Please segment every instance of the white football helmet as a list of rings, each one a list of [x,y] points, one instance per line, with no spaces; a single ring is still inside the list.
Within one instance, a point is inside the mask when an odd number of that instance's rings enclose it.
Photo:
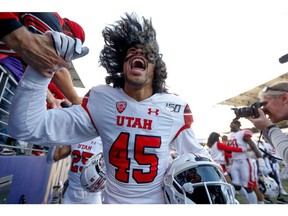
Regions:
[[[264,195],[268,195],[270,197],[278,197],[279,193],[279,187],[276,181],[272,178],[268,176],[266,176],[261,173],[260,173],[258,177],[258,183],[259,189]]]
[[[166,203],[173,204],[238,204],[237,200],[236,200],[233,186],[226,181],[224,174],[220,166],[208,158],[194,154],[189,153],[187,154],[181,155],[177,158],[173,160],[166,172],[163,184]]]
[[[80,177],[81,184],[84,189],[89,192],[98,192],[104,189],[106,181],[106,168],[102,152],[91,157],[87,162],[83,168]]]

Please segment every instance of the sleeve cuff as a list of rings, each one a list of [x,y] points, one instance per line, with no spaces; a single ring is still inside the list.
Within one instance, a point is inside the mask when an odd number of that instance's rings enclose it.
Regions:
[[[29,80],[29,81],[42,86],[45,85],[43,86],[48,86],[49,82],[50,84],[51,78],[44,77],[44,76],[32,68],[33,67],[28,66],[24,74],[22,79],[25,80]]]
[[[273,124],[269,126],[265,129],[267,133],[268,134],[270,130],[274,128],[279,128],[274,124]]]
[[[18,20],[14,19],[2,19],[4,20],[0,20],[0,24],[1,28],[0,37],[1,38],[9,34],[13,31],[23,26]]]

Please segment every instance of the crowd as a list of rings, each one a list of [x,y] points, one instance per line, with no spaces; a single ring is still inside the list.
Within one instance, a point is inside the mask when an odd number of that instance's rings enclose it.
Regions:
[[[15,30],[7,33],[2,39],[0,53],[0,64],[2,67],[1,75],[5,74],[8,77],[0,105],[2,109],[0,117],[1,121],[1,141],[2,145],[0,155],[29,154],[27,155],[45,155],[48,149],[47,162],[51,162],[51,152],[56,150],[53,147],[49,148],[38,145],[28,145],[26,141],[17,140],[7,134],[6,130],[10,108],[10,105],[18,83],[24,75],[25,69],[29,60],[31,53],[29,55],[21,54],[22,50],[16,49],[6,39],[9,35],[14,34],[18,35],[15,31],[25,32],[29,37],[43,35],[50,30],[61,32],[72,37],[80,39],[83,44],[85,40],[85,33],[82,27],[77,23],[66,18],[62,18],[58,13],[30,13],[27,12],[23,13],[0,13],[0,17],[8,23],[3,22],[4,26],[7,31],[15,26]],[[95,141],[93,140],[88,143],[71,145],[71,158],[74,157],[69,173],[69,177],[70,183],[62,200],[62,203],[101,203],[101,198],[99,194],[87,193],[77,181],[83,167],[83,163],[95,154],[99,152],[99,140]],[[47,89],[46,104],[46,109],[69,107],[73,104],[81,104],[82,100],[77,94],[74,88],[70,74],[67,68],[63,67],[55,75],[49,84]],[[66,146],[56,152],[54,157],[56,162],[65,157],[61,154],[70,154],[70,151],[67,150],[70,146]],[[82,150],[80,146],[91,146],[91,149]],[[26,43],[26,37],[18,43]],[[37,59],[37,64],[41,63],[41,59]],[[59,59],[62,63],[64,61],[57,56],[54,56]],[[19,33],[18,37],[26,36]],[[39,49],[38,45],[33,48]],[[41,52],[37,55],[44,55]],[[75,166],[80,168],[75,170]],[[78,156],[76,161],[75,155]],[[13,50],[18,50],[18,53]],[[36,69],[39,66],[35,65]],[[24,147],[25,151],[22,150]]]
[[[63,203],[148,203],[160,204],[177,199],[181,195],[183,203],[194,202],[195,194],[200,187],[205,187],[213,196],[208,195],[202,199],[210,203],[235,203],[228,194],[233,195],[232,187],[249,204],[263,203],[269,199],[270,194],[265,186],[265,178],[274,179],[278,186],[277,199],[279,203],[287,203],[282,196],[287,194],[282,185],[280,177],[280,170],[275,161],[271,163],[271,150],[264,146],[262,150],[252,141],[252,131],[240,129],[241,125],[237,118],[230,123],[231,133],[220,141],[220,133],[212,132],[208,139],[208,150],[198,143],[192,128],[193,117],[188,103],[179,96],[169,93],[166,83],[167,71],[156,37],[156,32],[151,21],[143,17],[139,19],[135,13],[127,14],[113,24],[105,27],[102,33],[105,44],[100,54],[100,65],[107,70],[106,84],[92,87],[83,99],[75,92],[68,69],[71,61],[89,54],[88,48],[82,46],[85,40],[85,33],[81,26],[75,22],[61,16],[57,13],[0,13],[0,25],[3,30],[0,35],[3,47],[0,57],[0,63],[10,75],[19,82],[16,90],[15,85],[10,88],[14,94],[12,105],[2,107],[10,112],[10,116],[1,114],[0,119],[8,118],[8,126],[1,129],[13,139],[49,148],[47,159],[50,164],[71,155],[73,160],[70,167],[68,187],[64,194]],[[287,145],[288,139],[274,123],[288,119],[288,110],[286,100],[288,96],[288,82],[266,88],[259,96],[263,106],[258,109],[260,117],[247,117],[264,135],[270,147],[274,147],[281,160],[288,163]],[[99,152],[103,152],[103,157],[106,168],[105,173],[105,189],[97,193],[89,193],[83,189],[79,180],[81,172],[87,161]],[[177,175],[172,184],[168,179],[171,166]],[[209,185],[209,181],[218,181],[225,186]],[[95,149],[95,144],[101,142],[101,149]],[[202,169],[195,168],[201,162]],[[163,193],[163,181],[167,189]],[[187,158],[186,163],[179,158]],[[201,184],[208,181],[208,186]]]
[[[32,56],[31,53],[21,55],[22,51],[24,51],[14,47],[15,41],[10,41],[10,34],[16,34],[17,39],[19,37],[23,37],[19,43],[27,43],[25,36],[29,37],[43,35],[48,31],[54,30],[52,31],[62,32],[72,37],[80,39],[83,44],[85,40],[85,33],[82,27],[77,23],[67,18],[62,18],[58,13],[34,12],[25,12],[20,13],[0,13],[0,19],[6,22],[2,23],[9,34],[1,36],[3,41],[0,41],[0,64],[2,67],[2,74],[6,73],[8,79],[5,86],[5,90],[1,98],[0,109],[1,107],[0,118],[1,122],[0,127],[0,142],[4,147],[1,148],[0,154],[7,155],[20,154],[25,152],[20,149],[27,147],[29,143],[19,140],[17,140],[7,134],[7,125],[10,106],[17,84],[22,77],[27,66],[27,62],[29,63]],[[47,108],[61,107],[61,105],[80,104],[82,99],[76,94],[69,71],[63,67],[55,75],[48,86],[47,91]],[[31,146],[34,150],[30,153],[37,155],[43,155],[45,147],[37,145]],[[17,146],[13,149],[5,147],[5,145]],[[27,34],[20,35],[17,37],[23,30]],[[14,32],[12,28],[17,28]],[[17,31],[21,31],[19,33],[14,33]],[[3,35],[7,32],[3,31]],[[41,63],[40,60],[37,64]],[[30,47],[29,50],[33,50]]]

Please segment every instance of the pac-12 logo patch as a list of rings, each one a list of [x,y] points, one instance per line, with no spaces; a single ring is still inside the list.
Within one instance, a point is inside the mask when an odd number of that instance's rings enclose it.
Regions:
[[[127,106],[127,102],[123,101],[118,102],[116,103],[116,107],[118,112],[121,113],[125,110]]]

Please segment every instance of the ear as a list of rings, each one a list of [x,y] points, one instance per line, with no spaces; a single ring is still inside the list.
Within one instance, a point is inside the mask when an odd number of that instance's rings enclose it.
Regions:
[[[288,105],[288,93],[286,92],[285,91],[282,95],[282,99],[283,103]]]

